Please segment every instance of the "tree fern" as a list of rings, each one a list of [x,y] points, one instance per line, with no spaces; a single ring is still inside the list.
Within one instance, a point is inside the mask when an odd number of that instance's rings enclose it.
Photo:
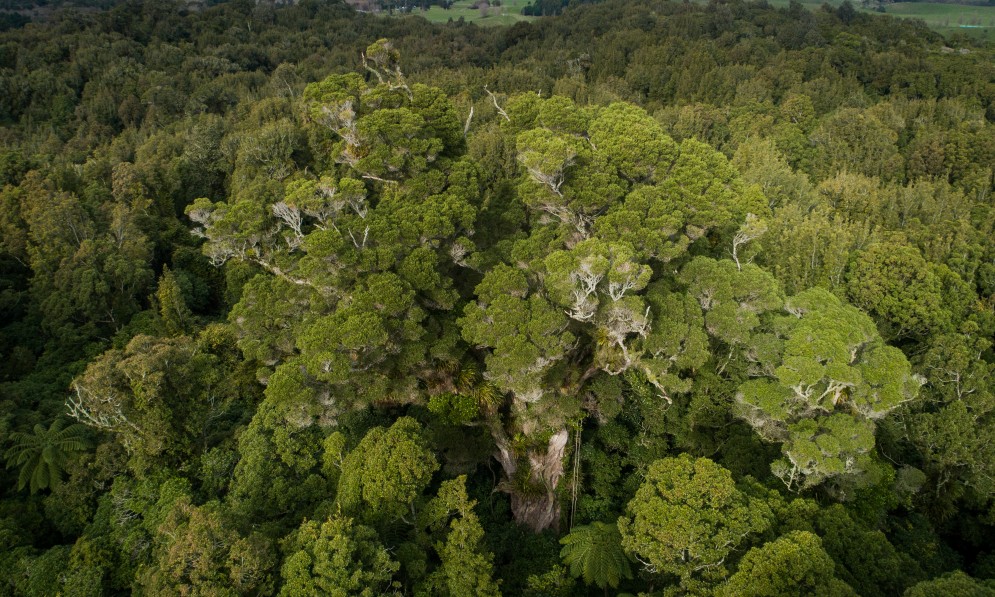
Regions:
[[[595,522],[589,525],[577,527],[559,541],[564,546],[561,551],[561,557],[574,577],[582,578],[584,583],[604,589],[608,587],[616,588],[623,578],[631,578],[632,574],[628,560],[621,546],[621,536],[616,525],[600,522]]]
[[[74,424],[64,428],[64,420],[58,418],[46,429],[40,424],[35,425],[32,433],[14,432],[9,435],[13,445],[5,453],[7,468],[21,467],[18,479],[18,491],[28,486],[31,493],[59,485],[68,453],[86,450],[91,445],[85,437],[86,427],[80,424]]]

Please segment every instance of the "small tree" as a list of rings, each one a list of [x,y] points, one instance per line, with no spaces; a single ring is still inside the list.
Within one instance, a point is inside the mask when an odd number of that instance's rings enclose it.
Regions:
[[[324,594],[329,595],[355,595],[366,597],[383,594],[386,589],[391,586],[391,579],[400,566],[391,559],[387,549],[380,543],[374,530],[368,527],[354,524],[351,518],[334,517],[321,524],[314,521],[305,521],[290,542],[291,550],[282,567],[283,586],[280,595],[287,596]]]
[[[701,583],[720,579],[726,575],[723,565],[730,554],[749,534],[763,532],[770,524],[771,512],[764,503],[748,497],[738,490],[729,471],[705,458],[693,459],[686,453],[679,457],[659,460],[650,466],[643,483],[618,522],[623,548],[642,562],[648,571],[677,575],[685,589],[701,588]]]
[[[717,594],[723,597],[776,597],[789,594],[817,595],[821,597],[850,597],[856,595],[851,587],[834,576],[834,561],[823,549],[819,536],[803,531],[794,531],[759,548],[754,548],[745,554],[737,570]]]
[[[377,427],[369,431],[356,448],[344,458],[338,489],[338,503],[347,514],[361,513],[364,520],[374,523],[389,523],[402,518],[411,516],[415,502],[427,486],[439,465],[432,451],[423,437],[421,425],[411,417],[401,417],[388,429]]]
[[[884,343],[870,318],[823,289],[811,289],[787,300],[785,309],[792,317],[775,319],[773,332],[779,337],[770,351],[756,351],[759,377],[741,384],[736,397],[738,413],[767,441],[781,442],[784,458],[773,463],[772,470],[792,490],[808,488],[835,477],[858,474],[866,469],[874,443],[875,422],[917,393],[921,380],[912,374],[910,365],[901,351]]]

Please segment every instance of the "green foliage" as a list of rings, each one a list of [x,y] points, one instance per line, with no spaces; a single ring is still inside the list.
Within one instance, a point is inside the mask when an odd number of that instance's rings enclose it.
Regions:
[[[767,237],[778,241],[765,243],[757,259],[758,263],[776,276],[788,294],[794,294],[813,287],[821,287],[838,292],[846,287],[846,274],[852,256],[869,243],[874,236],[872,223],[867,220],[847,221],[835,215],[833,210],[823,207],[812,209],[803,205],[788,205],[778,210],[768,225]]]
[[[727,572],[723,565],[730,553],[750,534],[763,532],[771,524],[771,512],[764,502],[748,497],[737,489],[729,471],[707,459],[693,459],[686,454],[679,457],[660,460],[651,465],[642,484],[618,523],[624,549],[639,559],[649,571],[676,575],[686,589],[707,585],[726,576]]]
[[[936,548],[935,536],[924,536],[916,549],[900,551],[882,531],[864,526],[838,503],[823,509],[811,500],[795,499],[779,508],[778,504],[772,504],[778,512],[778,517],[782,524],[782,532],[803,531],[818,535],[823,549],[831,556],[835,564],[835,576],[853,588],[860,595],[882,595],[900,594],[909,586],[925,576],[923,566],[928,558],[934,557],[927,552]],[[913,531],[913,521],[903,519],[901,528]]]
[[[433,396],[428,401],[428,409],[437,415],[450,425],[460,425],[470,422],[479,415],[479,406],[477,400],[472,397],[457,393],[446,393]]]
[[[995,411],[995,400],[991,388],[992,365],[983,358],[979,358],[989,347],[989,341],[972,334],[947,334],[934,336],[925,354],[919,356],[916,363],[926,380],[923,390],[924,404],[914,410],[909,420],[908,438],[916,445],[927,464],[926,468],[938,486],[959,478],[983,499],[994,494],[995,488],[989,481],[989,468],[992,462],[990,438],[993,430],[991,419]]]
[[[392,578],[398,569],[398,565],[379,541],[375,532],[371,528],[356,524],[351,518],[336,516],[320,524],[315,521],[305,521],[288,540],[286,557],[281,570],[282,584],[279,595],[288,596],[311,594],[375,596],[392,587]]]
[[[427,504],[423,516],[431,530],[445,532],[445,541],[436,542],[435,547],[442,564],[430,575],[420,590],[428,593],[456,597],[462,595],[481,595],[489,597],[500,596],[499,581],[494,581],[493,556],[486,549],[484,541],[484,531],[474,511],[476,502],[468,498],[466,490],[466,476],[443,482],[436,498]]]
[[[276,407],[268,398],[259,407],[251,422],[238,436],[239,460],[235,467],[228,496],[230,505],[236,516],[246,520],[268,520],[285,518],[285,512],[296,511],[302,515],[328,496],[330,489],[328,479],[320,475],[318,470],[322,444],[320,431],[314,426],[302,426],[296,418],[288,418],[296,413]]]
[[[732,164],[737,167],[746,183],[759,185],[771,208],[784,207],[805,202],[812,189],[807,176],[801,172],[795,172],[787,162],[783,154],[772,140],[759,137],[754,137],[740,144],[732,159]],[[782,109],[791,110],[786,99]]]
[[[187,305],[180,288],[176,275],[166,267],[163,271],[159,281],[156,297],[159,304],[159,313],[166,331],[169,335],[178,335],[189,332],[193,323],[193,315]]]
[[[571,319],[594,325],[597,342],[594,365],[613,375],[623,372],[635,364],[635,356],[629,352],[633,337],[646,336],[649,308],[640,297],[632,296],[645,289],[653,272],[649,267],[638,263],[631,247],[621,243],[606,243],[595,238],[579,243],[569,251],[558,251],[548,256],[544,262],[546,272],[545,285],[554,301],[568,309],[567,314]]]
[[[991,204],[995,158],[995,62],[991,48],[852,7],[642,1],[574,3],[565,14],[493,29],[380,16],[336,1],[115,4],[36,10],[32,25],[0,31],[0,437],[10,468],[0,509],[0,594],[313,594],[568,595],[616,590],[647,593],[786,594],[984,594],[988,583],[950,572],[962,566],[983,579],[991,557],[995,410],[991,388],[995,219]],[[478,23],[511,21],[515,3],[473,8]],[[787,502],[773,490],[778,478],[815,498]],[[386,6],[444,21],[454,8]],[[94,434],[63,425],[66,408]],[[648,569],[629,576],[629,554]],[[567,7],[544,0],[543,13]]]
[[[479,302],[467,304],[464,317],[459,320],[464,339],[475,344],[493,347],[493,352],[487,356],[486,363],[491,379],[500,389],[514,393],[526,401],[536,401],[543,393],[543,375],[551,365],[562,359],[573,340],[573,335],[565,331],[568,319],[542,295],[531,291],[528,281],[522,272],[508,266],[499,265],[488,272],[476,290]]]
[[[721,229],[747,213],[765,213],[766,207],[760,194],[742,186],[735,171],[723,156],[704,144],[685,140],[679,147],[673,161],[653,167],[654,177],[648,181],[656,184],[635,186],[622,202],[615,203],[595,224],[595,231],[603,238],[624,240],[635,248],[640,259],[654,259],[666,263],[680,257],[691,245],[712,230]],[[652,156],[653,148],[643,148]]]
[[[555,566],[543,574],[533,574],[528,577],[523,595],[530,597],[568,597],[576,594],[577,589],[575,580],[563,566]]]
[[[588,525],[576,527],[559,542],[564,545],[561,554],[564,564],[569,567],[571,575],[577,578],[582,578],[585,584],[594,585],[602,589],[617,588],[622,579],[633,578],[628,559],[622,549],[622,538],[616,525],[598,522]]]
[[[84,451],[91,447],[83,425],[77,424],[65,426],[65,419],[56,419],[46,428],[40,424],[35,425],[32,433],[14,432],[10,434],[9,439],[13,444],[5,453],[7,468],[19,468],[17,489],[22,490],[27,486],[32,494],[44,489],[53,489],[61,483],[63,472],[70,453]]]
[[[821,178],[833,173],[829,168],[836,168],[854,171],[884,179],[902,179],[904,168],[903,160],[896,145],[901,127],[887,124],[873,114],[854,108],[845,108],[828,117],[812,134],[812,139],[816,146],[816,170]]]
[[[238,396],[236,367],[225,367],[217,356],[206,350],[195,340],[186,336],[164,339],[136,335],[123,350],[109,350],[89,365],[84,373],[73,381],[74,396],[68,400],[71,415],[88,426],[113,433],[132,456],[132,465],[139,470],[167,460],[175,461],[204,449],[209,421],[227,408]]]
[[[820,539],[811,533],[800,531],[793,531],[759,548],[753,548],[743,556],[736,571],[720,589],[721,595],[762,596],[773,597],[788,594],[801,594],[825,596],[851,596],[856,594],[849,586],[834,576],[834,563],[822,548]]]
[[[358,516],[373,523],[389,523],[411,516],[416,501],[421,495],[439,466],[434,454],[423,437],[421,425],[413,419],[403,416],[387,429],[379,427],[371,429],[357,446],[342,460],[342,471],[338,486],[337,503],[345,513]]]
[[[60,572],[64,570],[69,559],[69,548],[65,546],[56,546],[34,557],[22,556],[18,564],[20,574],[12,579],[16,579],[14,587],[19,593],[33,597],[41,597],[49,594],[61,584],[58,580]]]
[[[21,230],[15,232],[13,247],[32,268],[31,288],[48,332],[69,338],[78,333],[91,337],[98,331],[116,330],[139,310],[138,298],[144,296],[153,279],[148,264],[151,258],[151,244],[145,232],[149,220],[143,215],[150,202],[141,194],[110,197],[97,213],[91,213],[85,201],[76,194],[59,189],[38,172],[31,172],[19,185],[17,213]]]
[[[859,256],[850,271],[848,282],[848,294],[855,305],[865,310],[878,319],[885,335],[890,339],[898,339],[908,336],[921,337],[931,333],[946,331],[950,319],[941,292],[940,280],[934,275],[930,266],[913,247],[883,243],[871,246]]]
[[[956,571],[933,580],[921,582],[910,588],[904,593],[905,597],[930,597],[943,595],[952,597],[971,596],[983,597],[995,595],[995,589],[990,581],[980,581],[973,578],[961,571]]]
[[[139,572],[139,584],[148,594],[232,595],[272,591],[271,570],[276,563],[272,547],[264,537],[255,534],[247,538],[238,537],[217,501],[196,508],[185,496],[176,501],[157,530],[159,545],[155,562],[148,569]]]
[[[683,268],[677,280],[688,286],[687,293],[697,300],[705,314],[704,324],[708,332],[729,345],[745,344],[749,341],[751,333],[760,323],[760,315],[780,307],[783,301],[779,287],[771,275],[752,264],[739,265],[727,260],[718,261],[704,257],[695,257]]]
[[[908,361],[898,349],[884,344],[869,317],[825,290],[813,289],[789,298],[785,307],[789,317],[772,320],[776,333],[784,339],[779,349],[758,360],[762,377],[742,383],[736,396],[738,412],[766,441],[781,442],[785,458],[772,464],[772,471],[792,490],[811,487],[834,477],[858,474],[867,468],[874,443],[874,421],[916,396],[921,380],[913,375]]]

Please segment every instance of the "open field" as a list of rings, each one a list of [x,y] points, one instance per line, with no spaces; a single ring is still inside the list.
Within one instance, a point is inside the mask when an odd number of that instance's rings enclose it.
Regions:
[[[917,18],[923,20],[931,28],[947,36],[958,34],[995,41],[995,6],[975,6],[941,3],[911,2],[900,2],[887,5],[885,14],[901,18]],[[501,6],[482,9],[474,8],[475,0],[458,0],[449,10],[433,5],[427,12],[417,9],[412,12],[434,22],[446,22],[450,19],[457,20],[462,17],[466,21],[483,26],[510,25],[523,20],[532,20],[536,18],[521,15],[521,10],[531,0],[504,0]],[[827,0],[801,0],[802,5],[811,10],[817,10]],[[786,7],[790,0],[769,0],[772,5]],[[829,0],[829,4],[839,4],[842,0]],[[873,11],[857,8],[865,12]],[[854,2],[859,8],[860,2]]]
[[[472,7],[476,2],[469,0],[457,0],[449,10],[434,5],[426,12],[416,8],[411,14],[420,15],[430,21],[444,23],[451,19],[455,21],[462,17],[465,21],[475,23],[481,26],[510,25],[523,20],[532,20],[536,17],[529,17],[521,15],[521,9],[530,3],[530,0],[503,0],[502,5],[482,9]]]
[[[915,18],[923,20],[931,28],[946,36],[958,34],[995,41],[995,6],[977,6],[943,3],[917,2],[897,2],[886,6],[885,14],[899,18]],[[817,10],[827,0],[800,0],[801,4],[810,10]],[[771,5],[786,8],[791,0],[768,0]],[[853,1],[854,6],[862,12],[877,12],[860,8],[860,1]],[[843,0],[828,0],[828,4],[837,5]]]
[[[950,35],[954,33],[961,33],[973,36],[985,37],[990,40],[995,39],[995,6],[973,6],[938,3],[916,3],[904,2],[892,4],[887,7],[886,14],[902,18],[918,18],[923,20],[932,28],[945,35]]]

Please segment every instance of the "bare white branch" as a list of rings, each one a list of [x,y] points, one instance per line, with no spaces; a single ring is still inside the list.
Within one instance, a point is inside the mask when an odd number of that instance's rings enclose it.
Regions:
[[[498,113],[505,118],[505,120],[510,122],[510,118],[506,112],[502,109],[498,103],[495,95],[485,85],[484,88],[485,92],[490,96],[495,107]]]

